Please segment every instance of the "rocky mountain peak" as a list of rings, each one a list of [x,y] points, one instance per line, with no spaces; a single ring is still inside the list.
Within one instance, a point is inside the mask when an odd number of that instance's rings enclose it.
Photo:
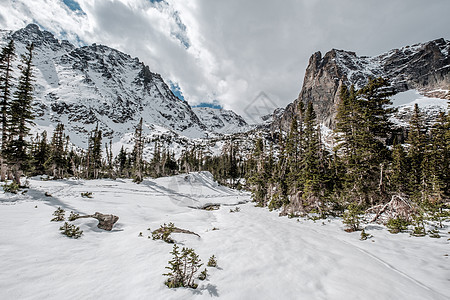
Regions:
[[[66,41],[59,41],[51,32],[40,30],[37,25],[31,24],[15,32],[6,33],[1,37],[5,43],[9,39],[14,39],[18,54],[24,53],[26,45],[33,42],[35,46],[33,63],[35,67],[34,73],[36,78],[34,107],[36,114],[36,125],[48,127],[60,122],[65,124],[66,132],[77,146],[85,147],[87,133],[98,125],[105,137],[118,141],[125,135],[133,131],[141,116],[144,122],[144,131],[150,134],[156,127],[192,138],[207,137],[206,127],[198,118],[188,103],[177,98],[171,91],[160,75],[150,71],[150,68],[136,58],[107,46],[94,44],[77,48]]]
[[[442,38],[436,40],[395,49],[374,57],[358,56],[355,52],[333,49],[327,52],[324,56],[318,51],[310,57],[308,66],[306,70],[302,89],[297,99],[286,107],[284,114],[273,122],[275,127],[281,126],[287,129],[294,114],[298,114],[298,104],[300,100],[305,103],[312,102],[316,111],[319,121],[330,128],[334,128],[334,121],[339,101],[339,90],[342,84],[353,85],[358,88],[366,84],[369,78],[382,76],[390,81],[393,89],[398,92],[403,92],[408,90],[415,89],[435,97],[450,99],[450,58],[449,54],[450,42]]]
[[[61,41],[55,38],[55,37],[50,31],[40,30],[39,26],[35,24],[30,24],[23,28],[18,30],[13,33],[10,38],[16,41],[26,45],[26,44],[33,43],[37,48],[42,47],[48,47],[55,51],[61,50],[63,48],[68,51],[69,51],[75,48],[71,43],[66,40]]]

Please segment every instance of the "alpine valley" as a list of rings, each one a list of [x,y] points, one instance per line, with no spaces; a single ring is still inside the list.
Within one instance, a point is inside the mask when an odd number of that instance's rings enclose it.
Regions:
[[[17,31],[0,30],[0,113],[1,121],[0,178],[3,182],[0,189],[0,299],[419,299],[449,299],[450,191],[450,40],[439,39],[392,50],[374,57],[362,57],[353,52],[334,49],[323,55],[318,51],[311,56],[298,98],[284,108],[278,108],[254,124],[230,110],[193,106],[175,95],[167,81],[140,60],[107,46],[94,44],[79,47],[31,24]],[[76,15],[84,13],[76,1],[63,1]],[[163,1],[149,1],[161,9],[170,4]],[[175,12],[175,24],[186,29]]]

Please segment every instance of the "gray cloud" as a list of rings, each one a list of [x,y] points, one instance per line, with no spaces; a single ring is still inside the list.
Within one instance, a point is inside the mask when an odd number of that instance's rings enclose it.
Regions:
[[[82,0],[78,1],[85,15],[76,14],[58,0],[16,0],[12,6],[11,2],[0,1],[0,7],[4,18],[0,20],[2,28],[17,29],[33,20],[57,34],[64,32],[75,41],[75,34],[88,43],[102,43],[138,57],[150,66],[152,71],[160,73],[168,80],[178,83],[186,99],[192,104],[217,100],[226,107],[241,113],[262,90],[279,106],[284,106],[296,98],[300,90],[304,74],[310,55],[316,51],[325,52],[333,48],[356,51],[358,55],[376,55],[394,48],[443,37],[449,39],[450,19],[447,14],[450,9],[450,2],[446,0],[437,0],[426,2],[419,0],[369,0],[365,1],[339,0],[286,0],[282,1],[256,0],[233,0],[221,1],[199,0],[186,1],[170,0],[159,2],[144,0]]]

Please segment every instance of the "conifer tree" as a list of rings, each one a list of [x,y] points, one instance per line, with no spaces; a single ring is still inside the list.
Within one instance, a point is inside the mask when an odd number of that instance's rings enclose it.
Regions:
[[[102,143],[102,131],[98,128],[98,124],[93,135],[93,142],[92,140],[93,146],[92,152],[93,168],[94,172],[93,177],[95,179],[99,178],[99,174],[102,167],[102,151],[101,147]]]
[[[45,172],[45,164],[48,159],[49,159],[51,151],[50,147],[47,140],[47,132],[43,131],[40,136],[37,133],[36,140],[36,145],[35,149],[33,153],[33,157],[35,172],[37,174],[44,174]]]
[[[302,164],[302,174],[301,178],[303,182],[305,198],[310,198],[312,197],[317,199],[320,185],[322,179],[319,168],[320,163],[319,160],[319,144],[320,144],[316,121],[316,115],[311,102],[309,102],[307,108],[305,116],[305,128],[304,132],[305,148],[304,158]]]
[[[393,160],[391,166],[391,179],[392,191],[395,192],[403,193],[407,191],[408,183],[407,176],[404,175],[408,172],[408,168],[409,166],[403,146],[400,144],[396,143],[393,149],[392,158]]]
[[[286,183],[288,187],[287,193],[290,195],[295,195],[303,188],[298,184],[300,183],[299,178],[300,173],[299,172],[300,160],[299,156],[300,152],[299,137],[299,128],[296,115],[294,116],[291,122],[290,130],[286,139],[285,155],[286,163]]]
[[[6,177],[6,172],[5,153],[4,152],[6,148],[8,140],[8,128],[10,116],[9,118],[9,111],[8,113],[10,103],[13,74],[12,63],[15,57],[15,48],[13,40],[10,40],[7,46],[3,48],[0,54],[0,88],[1,130],[2,137],[1,140],[1,158],[0,156],[1,172],[0,177],[1,181],[5,181]]]
[[[441,112],[436,122],[431,129],[429,142],[425,148],[422,164],[422,178],[425,197],[432,202],[441,202],[444,196],[446,189],[446,185],[449,178],[449,155],[446,138],[446,134],[449,129],[446,124],[446,117],[445,113]]]
[[[117,165],[118,169],[118,174],[121,176],[127,176],[125,172],[125,171],[127,168],[127,154],[123,146],[122,146],[116,158]]]
[[[153,173],[152,173],[154,177],[158,177],[161,176],[161,150],[159,145],[157,141],[155,144],[154,153],[150,164],[153,170]]]
[[[53,134],[51,145],[51,151],[49,159],[46,161],[45,166],[51,169],[52,175],[55,179],[59,179],[64,177],[66,168],[67,167],[66,154],[64,144],[65,137],[64,132],[64,125],[60,122],[56,127]]]
[[[391,107],[387,107],[391,104],[390,97],[395,94],[392,89],[389,88],[389,82],[385,79],[381,77],[376,78],[370,78],[368,84],[363,87],[358,93],[365,107],[364,112],[365,115],[364,122],[367,128],[373,135],[379,139],[385,139],[390,131],[393,123],[389,120],[389,116],[396,110]]]
[[[14,181],[18,184],[20,184],[20,177],[24,169],[29,168],[29,157],[27,153],[27,149],[28,143],[25,138],[28,134],[34,118],[31,104],[33,99],[33,72],[32,68],[33,50],[34,46],[31,44],[26,47],[27,51],[27,54],[21,56],[22,65],[20,66],[21,74],[19,78],[18,85],[10,105],[10,118],[9,128],[10,140],[7,147],[7,153],[10,164],[11,163],[14,176]]]
[[[354,200],[358,200],[358,205],[374,204],[377,198],[383,200],[385,193],[385,176],[384,167],[388,162],[390,154],[385,142],[390,126],[388,118],[391,111],[387,106],[390,102],[388,97],[393,94],[387,90],[388,82],[378,77],[378,79],[369,79],[369,83],[357,92],[352,85],[350,90],[343,86],[340,93],[341,102],[338,108],[336,131],[338,143],[335,149],[341,156],[346,168],[345,187],[348,193],[352,193]]]
[[[258,138],[255,144],[255,147],[251,158],[255,161],[256,167],[252,175],[249,179],[249,183],[251,184],[252,196],[253,201],[257,202],[259,206],[265,206],[267,203],[267,177],[264,152],[265,150],[264,144],[261,138]]]
[[[138,183],[142,182],[143,178],[143,168],[142,163],[143,159],[143,155],[144,139],[142,135],[142,127],[143,119],[141,118],[139,123],[136,128],[135,133],[134,140],[135,138],[135,143],[133,151],[134,161],[133,171],[134,175],[134,181]]]
[[[86,155],[86,178],[91,178],[95,179],[99,178],[100,173],[102,166],[102,148],[101,150],[102,142],[102,132],[99,128],[97,123],[97,125],[93,132],[91,132],[88,141],[88,149]]]
[[[422,167],[423,159],[426,142],[426,131],[425,126],[422,115],[419,108],[417,104],[415,104],[413,112],[409,125],[409,129],[408,136],[406,141],[409,146],[407,156],[409,160],[410,166],[408,178],[409,178],[409,191],[414,194],[415,198],[418,199],[419,196],[417,192],[422,190],[422,174],[423,176]]]

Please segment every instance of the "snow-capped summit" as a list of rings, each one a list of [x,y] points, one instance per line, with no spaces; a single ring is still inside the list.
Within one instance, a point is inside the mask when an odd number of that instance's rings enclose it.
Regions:
[[[230,134],[248,131],[252,128],[242,117],[238,115],[234,112],[230,110],[212,108],[208,107],[194,107],[193,110],[202,122],[210,131],[223,134]]]
[[[37,116],[35,122],[38,126],[47,126],[52,127],[58,122],[62,122],[72,141],[78,146],[86,147],[87,133],[98,124],[105,137],[118,141],[127,133],[133,131],[142,116],[144,125],[144,132],[148,133],[156,126],[161,126],[178,134],[193,138],[206,137],[206,128],[192,110],[188,103],[177,98],[171,91],[160,75],[150,71],[149,67],[135,58],[109,47],[95,44],[78,48],[68,42],[56,39],[52,33],[40,30],[37,25],[32,24],[15,32],[2,32],[2,44],[11,39],[15,41],[17,55],[23,53],[27,44],[33,42],[35,46],[33,62],[36,81],[34,94],[35,100],[33,104]]]

